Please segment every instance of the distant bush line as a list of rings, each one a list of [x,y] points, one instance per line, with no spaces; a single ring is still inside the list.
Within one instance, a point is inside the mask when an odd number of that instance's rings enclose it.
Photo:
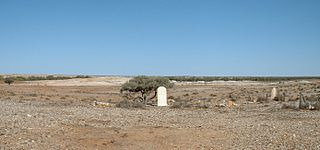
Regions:
[[[10,76],[9,78],[13,79],[15,81],[30,81],[47,80],[64,80],[68,79],[81,78],[90,78],[90,76],[79,75],[77,76],[57,76],[50,75],[46,76],[26,76],[28,77],[20,76]],[[2,76],[0,76],[0,80],[4,80],[4,77]]]
[[[167,76],[170,80],[181,81],[193,82],[200,81],[208,82],[213,81],[261,81],[265,82],[282,81],[286,81],[299,80],[316,79],[320,79],[320,75],[319,77],[313,77],[309,76],[303,77],[304,76],[294,77],[270,77],[249,77],[251,76],[245,77],[228,77],[210,76]]]

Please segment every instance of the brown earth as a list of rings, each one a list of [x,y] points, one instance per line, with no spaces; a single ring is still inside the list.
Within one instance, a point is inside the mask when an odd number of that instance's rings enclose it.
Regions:
[[[319,96],[320,92],[320,80],[315,80],[268,83],[264,82],[246,82],[176,83],[175,87],[168,90],[169,104],[175,106],[182,101],[188,103],[188,107],[184,108],[161,107],[149,106],[143,109],[135,108],[116,108],[115,104],[123,99],[120,93],[120,84],[128,80],[128,78],[92,78],[85,81],[81,79],[75,79],[63,81],[50,81],[22,82],[11,85],[0,84],[0,149],[140,149],[320,149],[320,111],[282,109],[281,106],[285,103],[297,101],[300,92],[309,99]],[[269,100],[265,95],[270,94],[272,87],[277,87],[280,94],[286,93],[282,101]],[[94,102],[109,103],[111,107],[93,105]]]

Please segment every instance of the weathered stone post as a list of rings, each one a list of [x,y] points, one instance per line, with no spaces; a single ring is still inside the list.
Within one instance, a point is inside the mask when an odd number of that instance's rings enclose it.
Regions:
[[[275,100],[275,99],[277,96],[277,89],[274,87],[271,92],[271,100]]]
[[[159,88],[158,86],[157,93],[157,106],[167,106],[167,91],[165,87],[161,86]]]

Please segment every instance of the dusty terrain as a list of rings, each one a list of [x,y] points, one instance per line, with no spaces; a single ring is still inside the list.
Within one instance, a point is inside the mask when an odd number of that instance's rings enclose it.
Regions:
[[[187,102],[190,107],[182,108],[148,106],[144,109],[134,108],[129,109],[123,108],[116,108],[114,105],[123,99],[119,91],[120,85],[130,78],[124,78],[113,77],[107,78],[75,79],[59,81],[47,81],[21,82],[10,85],[0,84],[0,149],[255,149],[320,149],[320,111],[281,109],[283,103],[293,102],[299,98],[299,92],[308,97],[319,96],[320,92],[320,80],[280,82],[244,82],[176,83],[175,87],[168,90],[169,104],[174,106],[179,101]],[[266,94],[271,92],[272,87],[277,87],[279,92],[286,94],[284,101],[276,101],[265,99]],[[112,107],[105,107],[93,104],[94,102],[109,103]],[[230,100],[234,102],[236,106],[227,107]]]

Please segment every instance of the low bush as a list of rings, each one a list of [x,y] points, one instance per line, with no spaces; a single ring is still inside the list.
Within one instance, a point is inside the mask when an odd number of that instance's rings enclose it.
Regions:
[[[169,96],[168,99],[175,99],[175,97],[173,96]]]
[[[192,107],[192,105],[186,101],[178,99],[179,100],[177,100],[172,104],[171,108],[188,108]]]
[[[10,85],[15,81],[11,78],[5,78],[4,80],[4,84],[5,83],[9,85]]]
[[[116,104],[116,107],[121,108],[145,108],[145,104],[139,101],[134,101],[126,100],[127,99],[123,100]]]
[[[206,109],[210,108],[210,105],[205,103],[201,104],[198,104],[194,107],[202,109]]]
[[[264,103],[268,102],[268,97],[266,96],[259,95],[256,102],[260,103]]]

